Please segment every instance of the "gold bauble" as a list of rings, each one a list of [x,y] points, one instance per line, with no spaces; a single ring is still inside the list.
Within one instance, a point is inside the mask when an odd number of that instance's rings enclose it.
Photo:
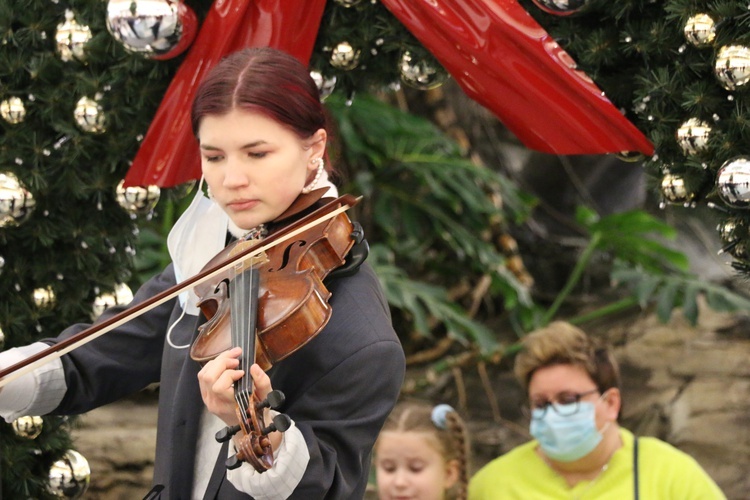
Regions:
[[[90,481],[91,470],[88,461],[78,452],[72,449],[67,451],[63,457],[52,465],[49,472],[48,492],[59,498],[72,499],[77,499],[82,497],[88,488]]]
[[[618,153],[614,153],[614,156],[622,161],[630,163],[636,163],[645,160],[645,155],[637,151],[622,151]]]
[[[12,426],[16,434],[27,439],[34,439],[40,435],[43,429],[43,419],[38,416],[23,416],[13,421]]]
[[[45,288],[38,288],[33,291],[33,300],[37,307],[42,308],[50,308],[54,305],[56,300],[56,296],[54,292],[50,286]]]
[[[690,118],[679,127],[676,133],[676,139],[682,150],[685,155],[695,155],[706,150],[708,146],[708,142],[712,129],[710,124],[697,118]]]
[[[102,133],[106,131],[105,124],[105,117],[101,105],[95,100],[88,97],[82,97],[77,103],[74,112],[74,117],[76,122],[81,129],[87,132],[96,133]]]
[[[743,219],[735,217],[731,217],[719,223],[717,229],[721,238],[724,243],[730,243],[735,241],[740,238],[747,236],[747,229]]]
[[[11,97],[0,102],[0,116],[11,124],[16,124],[22,122],[26,115],[26,110],[23,101],[17,97]]]
[[[0,173],[0,228],[14,226],[19,224],[26,220],[33,210],[36,204],[34,199],[30,192],[23,186],[14,174],[10,173]]]
[[[121,181],[116,188],[116,196],[118,204],[130,213],[138,215],[139,214],[144,215],[150,213],[154,208],[158,202],[160,197],[160,187],[153,185],[144,187],[142,186],[136,186],[124,187],[124,181]]]
[[[92,309],[92,320],[96,320],[107,308],[117,305],[125,305],[130,303],[133,299],[133,294],[129,286],[123,283],[120,283],[114,286],[114,292],[110,293],[109,292],[100,294],[95,298]]]
[[[683,31],[686,40],[696,47],[703,47],[710,46],[714,40],[716,35],[716,30],[715,23],[712,17],[707,14],[700,13],[690,17],[686,23]]]
[[[438,63],[427,57],[419,57],[409,51],[404,51],[401,57],[399,68],[401,80],[407,85],[420,90],[428,90],[436,88],[440,86],[445,82],[447,75]]]
[[[360,57],[360,50],[355,50],[349,42],[341,42],[333,49],[330,59],[330,64],[336,68],[348,71],[354,69],[358,66]]]
[[[661,191],[662,195],[666,201],[672,204],[685,204],[691,202],[695,196],[694,193],[689,192],[686,187],[685,182],[683,177],[675,174],[667,174],[662,178],[661,187]]]
[[[92,37],[91,32],[88,26],[79,24],[75,19],[74,12],[68,9],[65,12],[65,21],[57,26],[57,30],[55,36],[58,51],[62,60],[67,62],[76,59],[80,61],[85,61],[85,46]]]
[[[717,78],[726,90],[734,90],[746,84],[750,79],[750,48],[740,45],[729,45],[721,48],[718,52],[715,63],[714,71]]]

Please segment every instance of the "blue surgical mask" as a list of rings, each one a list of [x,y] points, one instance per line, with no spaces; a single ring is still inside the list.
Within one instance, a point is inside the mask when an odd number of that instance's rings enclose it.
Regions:
[[[565,416],[560,415],[551,407],[533,410],[530,426],[530,433],[538,442],[544,453],[552,459],[562,462],[569,462],[577,460],[585,456],[597,447],[603,438],[602,433],[596,428],[595,413],[595,404],[588,402],[579,402],[568,405],[559,405],[564,408],[577,405],[579,409],[569,408],[576,413]]]

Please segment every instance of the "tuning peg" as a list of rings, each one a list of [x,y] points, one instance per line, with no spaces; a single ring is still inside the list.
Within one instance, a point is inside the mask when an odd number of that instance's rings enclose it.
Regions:
[[[261,431],[262,435],[266,435],[274,431],[284,432],[290,428],[291,424],[291,419],[288,415],[284,414],[277,414],[273,419],[273,423]]]
[[[222,443],[229,440],[230,438],[240,430],[240,425],[235,425],[230,427],[226,427],[216,433],[215,437],[216,441]]]
[[[235,469],[241,466],[242,462],[237,458],[237,455],[234,455],[230,457],[225,461],[226,468],[230,470]]]
[[[269,393],[265,399],[257,404],[257,408],[260,409],[268,407],[272,409],[277,409],[284,404],[285,400],[285,396],[283,392],[279,390],[274,390]]]

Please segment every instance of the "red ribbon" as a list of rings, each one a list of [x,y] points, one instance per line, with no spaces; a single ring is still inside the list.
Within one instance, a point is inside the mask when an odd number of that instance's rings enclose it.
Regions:
[[[257,46],[270,46],[286,51],[307,65],[311,54],[325,6],[325,0],[216,0],[203,23],[196,39],[170,84],[129,170],[124,180],[124,187],[155,185],[162,187],[172,187],[201,177],[199,150],[191,129],[190,108],[196,88],[208,70],[225,56],[241,48]]]
[[[460,85],[467,95],[491,111],[529,148],[543,152],[564,155],[613,153],[627,151],[653,154],[653,145],[638,129],[617,110],[588,76],[576,70],[574,61],[555,41],[515,0],[380,0],[435,57]]]

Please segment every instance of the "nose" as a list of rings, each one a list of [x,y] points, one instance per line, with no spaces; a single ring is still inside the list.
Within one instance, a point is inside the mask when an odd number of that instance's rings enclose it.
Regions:
[[[230,157],[227,162],[224,172],[224,178],[223,185],[228,188],[236,188],[245,186],[249,184],[249,178],[242,166],[241,162],[236,159]]]

